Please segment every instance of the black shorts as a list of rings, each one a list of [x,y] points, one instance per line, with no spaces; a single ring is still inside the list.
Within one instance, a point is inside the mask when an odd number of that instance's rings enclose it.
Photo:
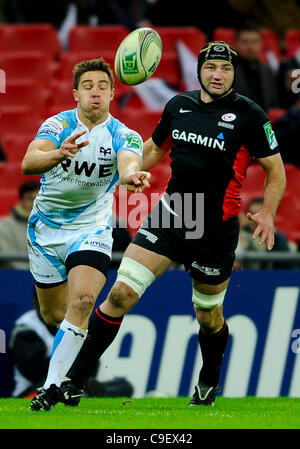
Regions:
[[[192,238],[187,238],[186,228],[175,228],[173,222],[168,228],[163,226],[163,218],[167,212],[160,201],[143,223],[132,242],[133,243],[158,254],[166,256],[173,261],[183,265],[192,278],[206,284],[217,285],[223,282],[230,277],[235,259],[235,250],[238,244],[239,230],[239,221],[237,217],[232,217],[228,220],[217,224],[209,224],[204,225],[204,231],[202,237],[196,239]],[[159,222],[156,220],[159,215]]]
[[[84,265],[89,266],[98,270],[107,278],[111,260],[109,256],[99,251],[82,250],[71,253],[67,258],[65,264],[67,273],[69,273],[71,269],[79,265]],[[68,280],[66,279],[59,282],[53,283],[49,283],[35,282],[36,286],[42,289],[46,289],[56,287],[65,283]]]

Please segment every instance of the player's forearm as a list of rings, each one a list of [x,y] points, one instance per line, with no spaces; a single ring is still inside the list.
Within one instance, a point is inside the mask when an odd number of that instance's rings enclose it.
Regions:
[[[119,165],[119,182],[122,186],[122,184],[127,184],[127,180],[130,175],[137,171],[140,171],[142,168],[142,161],[138,160],[137,160],[129,162],[127,165],[122,164],[121,169]]]
[[[36,149],[27,153],[23,159],[21,168],[23,173],[29,175],[41,174],[46,172],[55,166],[62,161],[66,157],[58,150],[47,151],[47,152]]]
[[[143,170],[147,171],[149,170],[158,164],[165,156],[167,152],[156,146],[152,140],[153,139],[149,139],[144,145],[143,158]]]
[[[278,207],[280,203],[284,193],[286,184],[286,179],[284,170],[274,170],[267,173],[266,178],[264,189],[264,202],[262,208],[265,211],[271,213],[274,219]]]
[[[143,158],[144,159],[143,170],[147,171],[156,166],[162,160],[164,156],[161,152],[154,150],[152,151],[151,151],[144,153]]]

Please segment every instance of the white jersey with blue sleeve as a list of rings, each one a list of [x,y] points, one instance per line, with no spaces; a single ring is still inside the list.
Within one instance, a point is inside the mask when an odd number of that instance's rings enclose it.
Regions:
[[[143,141],[140,135],[110,115],[106,121],[89,130],[85,124],[81,122],[75,109],[62,112],[46,120],[39,129],[35,139],[48,139],[54,142],[57,149],[70,136],[84,130],[87,132],[75,141],[79,143],[88,140],[89,144],[78,151],[74,158],[66,159],[45,173],[41,177],[41,188],[36,198],[32,214],[37,214],[38,218],[50,227],[65,229],[78,229],[78,227],[96,224],[101,230],[111,226],[113,195],[119,182],[119,175],[117,169],[117,155],[124,150],[129,150],[142,157],[143,147]]]

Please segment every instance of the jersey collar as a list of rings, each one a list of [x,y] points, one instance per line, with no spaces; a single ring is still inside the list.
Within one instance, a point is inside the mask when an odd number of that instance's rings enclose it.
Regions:
[[[199,103],[202,108],[212,109],[216,108],[217,109],[222,106],[227,104],[227,103],[232,101],[234,97],[235,93],[233,89],[232,90],[228,95],[227,95],[218,99],[214,99],[214,100],[208,103],[203,102],[201,99],[199,90]]]
[[[79,119],[78,112],[78,108],[76,108],[76,116],[77,122],[81,127],[85,129],[89,132],[97,128],[102,128],[106,127],[110,120],[111,120],[111,116],[112,117],[110,113],[108,114],[108,118],[103,122],[93,127],[92,130],[88,130],[90,129]]]

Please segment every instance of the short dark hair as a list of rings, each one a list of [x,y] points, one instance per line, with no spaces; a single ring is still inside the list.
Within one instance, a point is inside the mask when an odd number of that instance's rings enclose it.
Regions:
[[[107,73],[109,79],[111,90],[114,86],[114,79],[113,72],[110,67],[110,64],[105,62],[103,58],[98,59],[84,60],[74,66],[73,73],[73,83],[74,89],[78,89],[80,78],[85,72],[92,71],[102,71]]]
[[[32,180],[24,183],[19,187],[19,198],[22,199],[25,193],[30,192],[32,192],[40,189],[40,182]]]

